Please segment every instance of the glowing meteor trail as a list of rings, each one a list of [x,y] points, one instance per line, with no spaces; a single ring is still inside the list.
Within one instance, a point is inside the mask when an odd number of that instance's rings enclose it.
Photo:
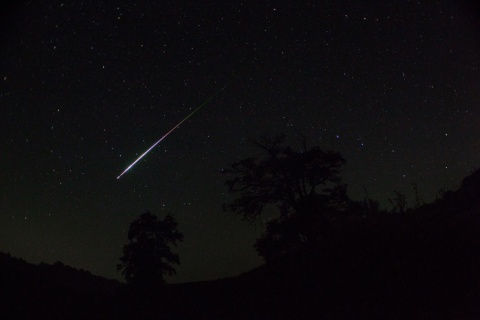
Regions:
[[[201,104],[192,112],[169,131],[164,135],[148,149],[141,155],[130,165],[116,178],[118,179],[123,175],[130,169],[149,152],[165,138],[172,132],[176,129],[184,122],[188,119],[200,109],[205,105],[209,103],[212,99],[222,91],[228,84],[225,86],[206,100]]]

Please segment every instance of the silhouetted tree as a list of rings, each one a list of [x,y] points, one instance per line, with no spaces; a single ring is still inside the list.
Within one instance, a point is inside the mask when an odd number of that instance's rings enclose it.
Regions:
[[[156,216],[147,211],[131,223],[128,232],[128,238],[129,242],[123,247],[123,255],[120,259],[121,263],[117,265],[118,271],[121,271],[128,283],[144,286],[153,286],[164,284],[166,275],[170,276],[176,274],[174,264],[179,264],[179,256],[171,251],[171,245],[177,246],[177,241],[183,241],[183,234],[177,230],[177,223],[175,219],[172,215],[167,215],[163,220],[159,220]]]
[[[325,223],[324,213],[343,210],[347,206],[346,186],[340,183],[339,173],[345,161],[339,153],[328,151],[324,151],[318,147],[307,148],[305,139],[301,140],[303,148],[298,152],[285,145],[285,135],[280,135],[272,138],[263,136],[260,140],[253,141],[255,145],[264,151],[264,156],[259,158],[247,158],[231,165],[223,172],[233,178],[226,181],[229,191],[240,195],[231,203],[223,206],[225,210],[241,214],[244,220],[253,222],[261,216],[266,206],[275,205],[279,210],[279,217],[267,223],[266,234],[257,241],[256,247],[259,254],[267,260],[278,255],[295,252],[307,244],[317,242],[319,235],[319,230]]]

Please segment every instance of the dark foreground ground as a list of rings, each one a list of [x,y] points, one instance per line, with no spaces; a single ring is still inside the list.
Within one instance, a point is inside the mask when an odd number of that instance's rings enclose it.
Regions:
[[[418,239],[412,238],[409,245],[403,243],[400,249],[393,235],[389,241],[378,242],[378,236],[366,239],[357,235],[337,239],[336,249],[326,250],[322,256],[330,259],[314,261],[309,257],[304,259],[299,257],[258,268],[237,277],[205,282],[167,285],[156,292],[146,292],[59,264],[35,266],[2,254],[0,260],[0,319],[480,319],[480,266],[471,242],[463,235],[455,235],[457,244],[427,238],[423,247],[415,243]],[[460,238],[468,248],[462,250]]]
[[[459,190],[446,193],[434,203],[401,213],[376,212],[366,215],[349,215],[331,220],[319,246],[307,253],[286,258],[250,271],[237,277],[206,282],[167,285],[157,291],[143,291],[72,268],[59,263],[52,265],[33,265],[0,252],[0,319],[403,319],[480,319],[480,171],[465,179]]]

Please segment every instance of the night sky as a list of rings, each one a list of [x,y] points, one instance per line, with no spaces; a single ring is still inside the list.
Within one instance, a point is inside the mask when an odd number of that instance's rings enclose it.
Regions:
[[[173,213],[186,240],[177,248],[182,263],[173,282],[197,281],[236,275],[262,263],[251,246],[262,230],[241,222],[240,217],[222,211],[221,205],[230,199],[221,170],[237,160],[260,154],[248,140],[264,134],[285,133],[294,147],[298,133],[308,137],[308,143],[341,152],[347,161],[343,176],[352,198],[360,200],[364,195],[363,187],[386,208],[395,191],[407,193],[407,203],[414,204],[412,182],[417,183],[420,197],[428,202],[434,200],[440,189],[456,188],[464,177],[480,166],[480,27],[477,8],[468,1],[249,1],[143,1],[136,4],[113,1],[46,1],[27,2],[2,8],[0,59],[0,250],[34,263],[59,261],[110,278],[121,278],[116,269],[130,222],[146,210],[158,215]],[[145,150],[228,82],[228,87],[185,122],[118,181],[116,177]]]

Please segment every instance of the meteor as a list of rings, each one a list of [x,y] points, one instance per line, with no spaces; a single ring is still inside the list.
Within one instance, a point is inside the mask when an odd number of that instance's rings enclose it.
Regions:
[[[199,110],[208,103],[223,90],[229,85],[225,85],[225,86],[210,97],[201,104],[194,110],[185,118],[176,125],[169,131],[164,135],[157,141],[148,149],[141,155],[131,164],[117,177],[117,180],[129,170],[140,160],[157,145],[164,139],[172,132],[176,129],[183,123]]]

